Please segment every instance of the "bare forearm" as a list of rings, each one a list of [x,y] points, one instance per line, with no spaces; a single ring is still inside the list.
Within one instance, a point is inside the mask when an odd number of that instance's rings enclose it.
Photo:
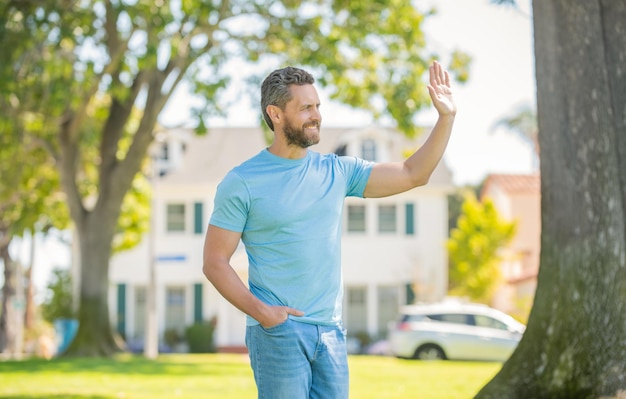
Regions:
[[[442,158],[448,143],[451,133],[454,121],[454,115],[441,115],[438,119],[429,136],[423,145],[411,156],[404,162],[404,166],[408,171],[413,181],[414,186],[418,186],[426,184]]]

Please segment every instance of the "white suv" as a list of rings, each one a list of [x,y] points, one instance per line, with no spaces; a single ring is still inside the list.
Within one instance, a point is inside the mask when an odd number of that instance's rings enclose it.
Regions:
[[[506,314],[485,305],[454,302],[445,302],[440,304],[413,305],[402,307],[399,322],[390,324],[389,339],[391,351],[396,357],[427,360],[433,359],[504,361],[511,355],[525,331],[525,326]]]

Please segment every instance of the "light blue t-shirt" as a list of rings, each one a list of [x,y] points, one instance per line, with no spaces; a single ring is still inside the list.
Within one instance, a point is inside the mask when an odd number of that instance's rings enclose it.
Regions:
[[[290,317],[301,322],[326,325],[338,325],[341,321],[343,290],[340,247],[341,239],[343,202],[346,196],[362,197],[374,163],[357,158],[330,154],[324,155],[309,150],[304,158],[295,160],[282,158],[274,155],[266,149],[230,171],[218,187],[210,224],[222,228],[242,233],[242,239],[248,255],[249,265],[249,286],[252,293],[267,304],[292,307],[303,311],[304,317]],[[248,316],[248,326],[259,323]]]

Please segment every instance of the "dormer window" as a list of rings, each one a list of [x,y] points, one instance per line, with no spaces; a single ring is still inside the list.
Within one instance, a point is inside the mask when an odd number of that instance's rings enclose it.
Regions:
[[[166,143],[162,143],[160,150],[159,157],[159,159],[165,161],[169,160],[170,155],[169,152],[169,147],[168,143],[164,142]]]
[[[341,145],[335,149],[334,153],[339,156],[343,156],[347,155],[347,144],[343,144]]]
[[[366,160],[371,161],[377,161],[377,153],[376,142],[372,139],[366,139],[362,141],[361,146],[361,157]]]

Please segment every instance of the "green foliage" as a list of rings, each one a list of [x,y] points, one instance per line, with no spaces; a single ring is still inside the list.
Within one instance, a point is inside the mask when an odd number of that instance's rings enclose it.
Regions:
[[[0,69],[0,177],[0,225],[5,228],[8,236],[22,236],[26,230],[37,231],[45,231],[52,227],[65,228],[70,220],[63,196],[59,192],[59,175],[42,137],[47,127],[45,120],[32,111],[48,99],[48,92],[43,90],[45,78],[39,45],[42,35],[37,29],[44,23],[40,18],[26,19],[25,14],[32,12],[35,7],[31,2],[8,2],[0,5]],[[52,4],[48,1],[42,1],[40,6],[45,7]]]
[[[464,203],[467,196],[471,195],[475,197],[478,196],[482,188],[482,184],[477,186],[467,185],[463,187],[457,189],[452,193],[447,196],[448,208],[448,229],[451,233],[457,226],[458,219],[461,215],[463,203]]]
[[[429,105],[430,101],[423,78],[432,60],[440,57],[429,49],[420,26],[434,10],[421,11],[409,1],[399,0],[389,0],[376,2],[335,1],[331,3],[331,9],[321,7],[315,2],[298,2],[296,7],[291,8],[286,4],[281,13],[267,15],[265,2],[257,2],[260,15],[267,19],[269,25],[266,32],[261,32],[262,41],[251,48],[257,55],[270,54],[283,63],[289,62],[315,68],[318,81],[329,89],[331,98],[354,107],[367,110],[376,118],[387,116],[396,122],[399,129],[410,136],[416,135],[415,117],[422,108]],[[471,59],[460,51],[454,51],[448,68],[461,82],[466,80]]]
[[[141,242],[144,235],[149,230],[151,213],[150,201],[152,197],[152,189],[147,178],[141,174],[137,174],[134,179],[131,187],[122,204],[120,215],[115,235],[113,239],[113,253],[131,249]]]
[[[57,319],[71,319],[75,317],[75,313],[73,309],[72,281],[69,269],[54,269],[52,279],[47,288],[47,296],[41,307],[42,315],[45,320],[49,322],[53,322]]]
[[[182,335],[178,330],[178,329],[173,328],[169,328],[165,330],[163,334],[163,338],[165,342],[169,347],[173,349],[175,346],[184,341],[184,339]]]
[[[21,236],[27,231],[46,231],[53,227],[60,229],[66,228],[70,220],[64,194],[59,190],[59,175],[46,151],[32,143],[31,137],[25,137],[19,141],[0,144],[0,152],[13,152],[10,156],[0,158],[5,158],[7,162],[0,162],[0,175],[4,176],[0,184],[0,225],[7,227],[8,236]],[[0,132],[1,138],[8,138],[7,132]]]
[[[63,16],[61,10],[70,3],[60,5],[44,0],[37,6],[32,3],[21,4],[13,2],[0,6],[2,13],[0,36],[7,45],[0,48],[0,59],[11,61],[0,66],[0,106],[0,175],[4,176],[0,184],[0,224],[9,227],[9,235],[22,235],[24,230],[45,231],[51,227],[63,229],[69,225],[70,219],[66,195],[60,186],[58,137],[59,127],[54,121],[62,119],[75,84],[93,75],[93,61],[85,60],[85,65],[75,70],[67,63],[76,60],[70,51],[84,41],[76,33],[94,32],[83,26],[90,12],[83,10],[71,16]],[[85,121],[81,127],[80,159],[75,181],[86,203],[98,195],[98,166],[100,139],[98,133],[107,118],[108,96],[98,96],[87,109]],[[127,249],[137,244],[142,233],[147,230],[148,220],[138,220],[137,216],[146,216],[149,198],[144,176],[138,174],[122,213],[114,246],[115,250]],[[129,148],[130,142],[128,133],[120,142],[122,150]],[[65,28],[71,37],[62,37]],[[14,162],[25,159],[29,162]],[[54,48],[55,43],[62,51]],[[63,25],[71,20],[73,24]],[[139,118],[135,112],[134,121]]]
[[[472,301],[488,303],[500,278],[500,251],[514,236],[516,230],[515,223],[508,223],[500,218],[495,207],[491,201],[487,200],[483,203],[479,202],[473,194],[468,194],[462,206],[462,213],[458,220],[456,228],[451,232],[451,236],[447,243],[450,263],[449,277],[450,281],[450,294],[469,297]]]
[[[212,353],[217,352],[214,343],[214,334],[217,320],[213,319],[209,321],[198,322],[188,327],[185,332],[185,337],[188,344],[190,353]]]

